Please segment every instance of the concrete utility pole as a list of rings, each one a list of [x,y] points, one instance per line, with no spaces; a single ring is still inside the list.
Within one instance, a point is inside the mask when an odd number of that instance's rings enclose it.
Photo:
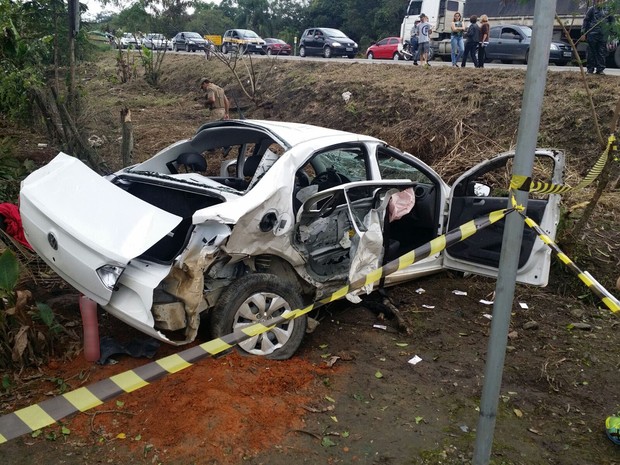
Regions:
[[[505,357],[510,320],[515,288],[519,254],[521,247],[524,223],[523,217],[516,213],[512,213],[506,218],[496,291],[492,322],[485,369],[485,379],[482,394],[473,460],[473,465],[487,465],[490,459]],[[532,172],[544,93],[556,5],[556,0],[536,0],[534,15],[533,34],[526,76],[513,170],[513,175],[531,176]],[[515,197],[518,204],[527,207],[528,192],[516,192]]]

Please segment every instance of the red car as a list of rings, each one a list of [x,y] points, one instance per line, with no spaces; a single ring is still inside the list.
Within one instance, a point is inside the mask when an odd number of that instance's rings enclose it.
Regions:
[[[266,43],[264,47],[267,55],[291,55],[292,47],[281,39],[273,38],[265,38],[264,40]]]
[[[400,37],[387,37],[371,45],[366,52],[366,57],[369,59],[389,59],[398,60],[402,59],[401,51],[402,49],[402,42]]]

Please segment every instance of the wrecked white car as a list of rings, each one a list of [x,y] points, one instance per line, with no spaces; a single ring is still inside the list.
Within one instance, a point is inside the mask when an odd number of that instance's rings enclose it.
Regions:
[[[77,159],[61,152],[53,161],[31,174],[22,184],[20,206],[26,237],[40,256],[71,285],[121,320],[153,337],[174,345],[194,341],[201,319],[215,336],[222,336],[238,328],[305,306],[372,270],[470,220],[506,207],[511,162],[515,153],[504,153],[464,173],[451,189],[427,164],[372,137],[306,125],[268,121],[232,120],[204,124],[192,138],[175,143],[148,160],[102,178]],[[503,231],[503,220],[465,240],[387,277],[381,285],[390,285],[448,268],[490,276],[496,276]],[[300,345],[308,323],[305,316],[287,322],[240,344],[244,352],[281,359],[290,357]],[[525,283],[546,285],[551,252],[532,230],[525,229],[518,278]],[[553,239],[559,218],[559,197],[551,194],[530,199],[527,212]],[[535,169],[536,180],[560,183],[564,162],[561,151],[539,149]]]

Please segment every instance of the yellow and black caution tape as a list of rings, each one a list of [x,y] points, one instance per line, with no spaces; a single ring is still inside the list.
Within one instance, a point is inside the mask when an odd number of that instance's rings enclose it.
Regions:
[[[594,165],[583,179],[574,187],[541,182],[532,180],[532,178],[520,175],[513,175],[510,184],[511,190],[518,190],[528,192],[532,192],[548,194],[562,194],[574,190],[583,189],[592,183],[600,174],[603,170],[607,162],[610,151],[614,151],[615,154],[618,150],[615,135],[611,134],[608,138],[608,142],[606,148]],[[616,154],[613,158],[616,159]]]
[[[137,390],[167,375],[186,369],[202,359],[223,353],[237,344],[257,335],[261,334],[286,321],[302,316],[323,305],[340,299],[351,292],[378,281],[383,277],[409,266],[414,263],[468,238],[480,230],[500,220],[515,209],[510,208],[492,212],[484,217],[472,220],[417,248],[388,263],[364,277],[336,291],[329,296],[302,309],[296,309],[262,323],[257,323],[243,328],[232,333],[131,370],[116,375],[109,378],[0,417],[0,444],[50,425],[72,414],[89,410],[119,395]]]
[[[552,251],[558,258],[564,264],[577,275],[580,280],[596,295],[600,298],[603,303],[614,313],[620,311],[620,302],[605,288],[588,273],[581,270],[559,247],[542,229],[534,220],[520,213],[524,218],[527,225],[536,232],[541,240],[550,247]]]

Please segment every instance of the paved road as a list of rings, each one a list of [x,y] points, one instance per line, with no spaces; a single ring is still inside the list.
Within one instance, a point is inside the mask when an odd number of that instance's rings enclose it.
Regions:
[[[365,58],[356,58],[352,59],[346,58],[333,58],[327,59],[320,57],[306,57],[302,58],[298,56],[279,56],[274,59],[297,61],[333,62],[344,63],[365,63],[369,65],[388,65],[413,66],[412,62],[401,60],[397,61],[391,60],[369,60]],[[523,64],[503,64],[494,62],[492,63],[485,63],[485,68],[494,69],[519,69],[526,70],[527,65]],[[547,69],[551,72],[581,72],[578,66],[558,66],[551,63]],[[451,66],[451,62],[444,62],[440,60],[435,60],[431,62],[431,67],[447,67]],[[604,74],[620,77],[620,69],[614,68],[607,68]],[[185,54],[190,55],[203,56],[201,52],[192,53],[167,51],[168,53]],[[260,60],[263,59],[269,59],[272,57],[257,55],[252,55],[252,59]],[[474,65],[468,63],[469,68]]]

